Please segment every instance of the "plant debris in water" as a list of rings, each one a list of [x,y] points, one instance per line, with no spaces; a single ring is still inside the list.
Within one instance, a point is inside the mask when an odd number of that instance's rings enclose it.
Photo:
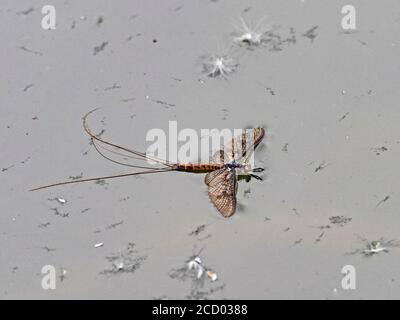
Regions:
[[[386,196],[385,197],[385,198],[379,201],[376,206],[377,207],[382,204],[389,200],[390,198],[390,196],[388,195]]]
[[[331,216],[329,219],[331,223],[339,226],[343,226],[350,222],[352,219],[352,218],[344,216]]]
[[[189,233],[190,236],[196,236],[198,235],[205,230],[206,226],[205,224],[198,226],[195,230]]]
[[[212,55],[203,57],[203,72],[209,77],[215,78],[218,77],[222,77],[226,78],[230,73],[234,72],[238,65],[234,60],[226,55]]]
[[[53,209],[54,215],[59,216],[63,218],[65,218],[69,217],[70,212],[69,214],[69,212],[63,213],[65,212],[60,212],[58,208],[51,208],[52,211]]]
[[[69,176],[69,179],[73,180],[77,180],[83,178],[83,171],[81,174],[74,176]]]
[[[339,122],[345,119],[349,114],[349,112],[346,112],[339,120]]]
[[[356,235],[359,240],[364,243],[364,247],[348,253],[346,254],[349,255],[360,254],[366,257],[370,257],[371,256],[376,255],[382,252],[389,253],[390,249],[392,248],[399,247],[400,245],[400,241],[392,239],[393,240],[385,240],[384,237],[381,237],[377,240],[369,240],[359,235]]]
[[[388,150],[388,148],[384,146],[380,146],[382,147],[375,147],[370,149],[377,155],[381,155],[384,152]]]
[[[306,31],[303,35],[304,37],[309,38],[312,43],[317,36],[318,25],[315,26]]]
[[[125,273],[134,273],[142,264],[147,259],[146,255],[139,254],[138,250],[135,249],[135,243],[128,243],[127,247],[123,250],[117,253],[114,253],[105,259],[111,264],[110,268],[104,270],[99,274],[106,275],[113,275]]]
[[[207,291],[203,289],[205,286],[209,286],[213,283],[218,280],[217,274],[210,268],[203,264],[202,260],[196,255],[194,255],[189,258],[181,268],[174,269],[169,272],[170,279],[177,279],[181,281],[191,280],[190,292],[186,298],[191,299],[207,299],[209,295],[215,292],[224,288],[224,285],[210,287]]]
[[[93,55],[96,55],[105,49],[105,48],[108,44],[108,42],[102,42],[99,46],[95,46],[93,51]]]
[[[324,161],[322,161],[319,165],[319,166],[314,169],[315,174],[316,173],[322,170],[327,166],[329,165]]]
[[[282,51],[286,45],[288,45],[295,44],[297,40],[296,39],[296,33],[295,31],[292,27],[288,30],[287,34],[283,34],[286,32],[281,30],[279,32],[275,31],[269,31],[264,35],[263,40],[263,44],[267,47],[269,51],[278,52],[278,51]]]
[[[264,39],[264,35],[271,30],[264,25],[264,18],[259,20],[254,26],[251,22],[246,22],[242,16],[240,19],[240,25],[236,27],[237,31],[235,33],[234,42],[238,44],[243,44],[249,47],[254,47],[258,46],[263,43]]]

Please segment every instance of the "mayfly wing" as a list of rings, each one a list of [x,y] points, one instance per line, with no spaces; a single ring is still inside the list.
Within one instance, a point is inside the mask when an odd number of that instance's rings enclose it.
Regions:
[[[208,186],[208,191],[209,197],[212,202],[219,212],[225,217],[230,217],[235,213],[236,209],[236,204],[237,182],[236,173],[234,169],[223,168],[218,170],[213,171],[207,174],[205,178],[205,182]]]
[[[206,174],[204,181],[207,186],[209,186],[212,181],[218,176],[225,172],[227,170],[224,168],[221,169],[215,170],[210,172]]]
[[[216,164],[222,164],[226,163],[228,159],[227,158],[225,154],[224,150],[217,150],[213,155],[211,159],[211,163]]]
[[[234,160],[239,163],[243,159],[247,159],[251,155],[262,140],[265,134],[265,128],[255,128],[253,129],[249,129],[245,130],[245,132],[238,136],[232,139],[224,148],[225,155],[229,157],[231,161]]]

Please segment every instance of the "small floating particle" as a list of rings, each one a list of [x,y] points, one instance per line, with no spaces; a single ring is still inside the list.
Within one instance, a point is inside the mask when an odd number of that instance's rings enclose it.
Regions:
[[[107,43],[109,42],[105,41],[103,42],[99,45],[94,47],[93,54],[94,55],[96,55],[105,49],[105,47],[109,44]]]
[[[104,22],[104,18],[101,16],[99,16],[97,20],[96,25],[99,26]]]
[[[348,116],[349,112],[347,112],[338,120],[341,121],[343,120]]]
[[[388,148],[384,146],[379,147],[371,148],[372,151],[377,155],[382,155],[380,154],[386,151],[388,151]]]
[[[24,92],[27,92],[32,86],[33,88],[33,84],[30,84],[26,85],[23,89]]]
[[[319,166],[314,169],[314,172],[317,173],[317,172],[322,170],[323,169],[327,166],[329,165],[324,161],[322,161],[319,165]]]
[[[189,233],[190,236],[195,235],[197,236],[198,235],[205,230],[206,225],[204,224],[199,226],[198,226],[195,230]]]
[[[388,195],[386,196],[384,197],[386,198],[384,198],[377,203],[376,206],[377,207],[383,203],[384,203],[390,199],[390,196]]]
[[[275,92],[272,88],[268,87],[267,86],[266,91],[269,92],[273,97],[275,94]]]
[[[96,244],[95,243],[94,247],[97,248],[104,246],[104,243],[101,242]]]
[[[212,271],[208,270],[206,273],[207,275],[211,280],[212,281],[216,281],[217,279],[218,278],[216,273]]]
[[[56,198],[56,199],[60,204],[64,205],[67,201],[65,199],[61,198]]]
[[[316,32],[318,28],[318,26],[315,26],[305,32],[303,35],[303,36],[309,38],[312,43],[317,36],[317,32]]]

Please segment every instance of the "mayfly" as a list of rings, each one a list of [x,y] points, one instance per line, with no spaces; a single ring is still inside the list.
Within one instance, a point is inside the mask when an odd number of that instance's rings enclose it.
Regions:
[[[109,142],[92,133],[87,124],[87,117],[97,109],[87,113],[83,118],[83,128],[90,137],[91,143],[99,154],[108,160],[121,165],[141,169],[148,169],[143,171],[107,176],[69,181],[61,182],[43,186],[29,190],[33,191],[62,185],[92,181],[98,181],[108,179],[161,172],[180,171],[195,173],[207,173],[205,177],[205,183],[208,187],[208,194],[210,199],[218,211],[225,217],[230,217],[235,213],[237,204],[236,196],[238,188],[238,177],[254,178],[259,180],[263,179],[259,176],[254,174],[265,170],[262,168],[251,168],[248,162],[255,149],[261,142],[265,134],[264,128],[256,128],[247,130],[242,134],[232,139],[223,149],[218,151],[214,154],[210,163],[188,163],[184,164],[171,162],[167,160],[162,160],[144,153]],[[103,150],[129,158],[143,160],[151,160],[161,166],[157,168],[153,167],[141,166],[134,165],[116,160],[109,157]]]

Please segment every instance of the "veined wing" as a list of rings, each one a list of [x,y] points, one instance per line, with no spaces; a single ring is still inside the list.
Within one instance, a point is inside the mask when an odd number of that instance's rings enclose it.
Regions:
[[[255,128],[253,129],[248,129],[242,134],[238,136],[233,139],[224,147],[225,157],[225,161],[231,161],[235,160],[236,162],[240,162],[241,160],[246,159],[251,155],[262,140],[265,134],[265,128]]]
[[[237,201],[236,202],[237,186],[237,182],[236,173],[234,169],[223,168],[218,170],[213,171],[207,174],[205,178],[205,182],[208,186],[208,191],[209,197],[212,202],[219,212],[225,217],[230,217],[235,213]]]
[[[213,164],[222,164],[227,163],[229,159],[226,156],[224,150],[217,150],[212,157],[210,162]]]

